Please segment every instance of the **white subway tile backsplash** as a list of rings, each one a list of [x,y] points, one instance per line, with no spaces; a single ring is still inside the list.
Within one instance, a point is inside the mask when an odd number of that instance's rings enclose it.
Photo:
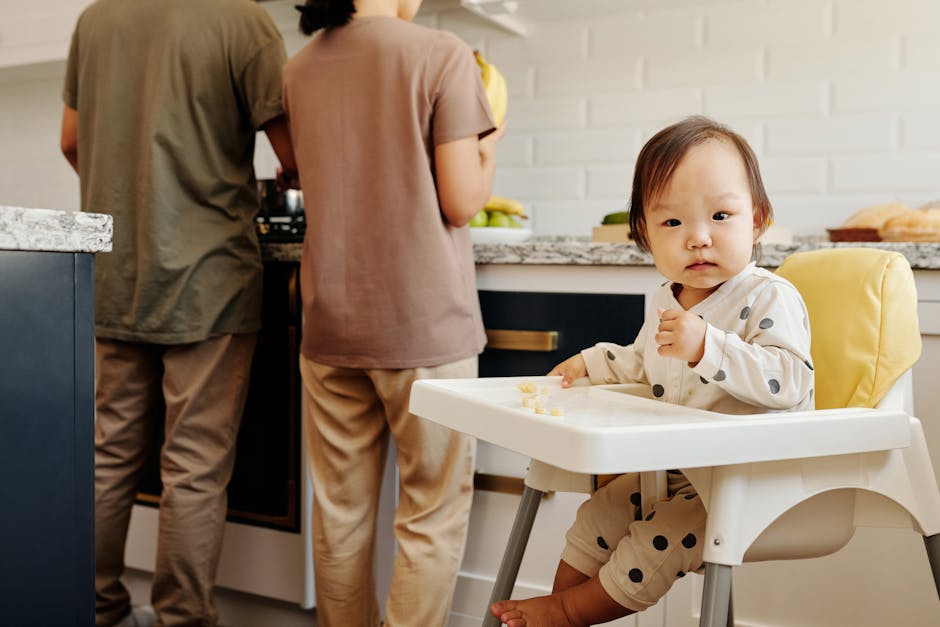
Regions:
[[[581,167],[574,166],[570,167],[549,167],[533,169],[524,168],[502,167],[497,168],[494,181],[494,194],[504,196],[517,198],[525,201],[555,199],[576,199],[584,197],[584,171]]]
[[[717,117],[751,117],[768,118],[777,116],[814,115],[822,115],[827,112],[829,99],[829,84],[822,79],[803,80],[767,81],[743,84],[707,86],[703,91],[703,110],[706,115]]]
[[[905,37],[905,54],[904,58],[906,67],[918,70],[940,70],[940,39],[937,32],[940,20],[935,20],[932,24],[934,31],[928,34],[918,34]]]
[[[607,96],[598,96],[590,98],[588,102],[588,123],[592,127],[622,126],[626,124],[638,122],[660,122],[665,124],[682,117],[702,112],[702,98],[700,89],[673,89],[647,90],[625,95]]]
[[[492,23],[487,21],[472,13],[462,10],[458,7],[437,12],[437,28],[457,33],[463,39],[473,48],[482,48],[487,41],[507,36],[507,32]]]
[[[832,109],[834,113],[883,111],[888,112],[896,112],[912,110],[921,110],[936,111],[940,106],[940,68],[932,72],[881,72],[865,76],[843,77],[832,80]]]
[[[618,165],[593,166],[587,167],[587,196],[593,198],[626,198],[631,191],[634,166],[635,161],[631,160]]]
[[[940,197],[940,154],[923,155],[919,154],[907,155],[896,154],[892,155],[864,156],[857,157],[853,156],[836,157],[832,159],[832,190],[838,192],[856,192],[867,191],[882,197],[912,192],[929,192]]]
[[[507,92],[510,103],[517,98],[532,98],[534,95],[534,79],[535,71],[533,67],[521,65],[503,64],[499,60],[488,58],[488,62],[492,62],[504,77],[507,87]]]
[[[816,46],[824,43],[828,36],[827,3],[816,0],[791,0],[774,5],[755,4],[751,6],[723,5],[705,9],[704,43],[706,48],[722,49],[749,46],[790,45]]]
[[[940,4],[934,0],[838,0],[834,3],[834,20],[835,30],[838,35],[860,39],[864,39],[887,32],[897,32],[902,34],[923,33],[935,35],[940,18]]]
[[[935,150],[940,143],[940,117],[935,113],[923,113],[901,115],[900,134],[900,147],[905,150],[930,151]]]
[[[507,110],[507,125],[511,132],[554,129],[570,129],[584,127],[586,123],[586,103],[583,99],[575,98],[515,100],[509,102]]]
[[[623,209],[630,189],[634,160],[642,144],[665,125],[692,114],[707,114],[742,134],[757,153],[779,223],[799,233],[821,233],[863,206],[896,199],[915,206],[940,196],[940,41],[940,0],[527,0],[519,9],[530,15],[527,36],[516,36],[450,3],[427,2],[417,21],[425,26],[450,30],[486,55],[506,77],[509,94],[508,131],[498,147],[495,193],[518,198],[530,208],[535,233],[587,235],[605,213]],[[78,180],[57,150],[64,63],[0,69],[0,134],[0,202],[75,209],[78,205]],[[14,10],[0,22],[0,49],[23,39],[42,41],[45,33],[10,32],[10,25],[36,10]],[[256,160],[258,176],[272,176],[278,161],[261,135]],[[310,40],[297,34],[294,15],[281,28],[290,55]]]
[[[811,193],[822,193],[826,191],[827,185],[828,166],[825,159],[800,157],[798,158],[765,158],[760,161],[761,174],[768,194],[773,198],[776,194]]]
[[[532,147],[533,139],[531,136],[519,134],[506,134],[500,140],[497,145],[496,160],[498,167],[518,167],[531,166],[533,161],[533,151]]]
[[[594,226],[599,225],[605,214],[626,209],[628,199],[624,194],[607,198],[589,198],[574,200],[543,200],[532,203],[531,209],[534,216],[532,223],[533,232],[537,235],[551,235],[566,234],[578,236],[590,236]]]
[[[823,153],[830,154],[889,152],[897,146],[897,116],[889,115],[858,116],[783,120],[769,121],[766,126],[767,136],[766,152],[772,155],[815,154]]]
[[[595,131],[568,133],[541,134],[535,137],[535,164],[585,164],[603,162],[631,160],[638,150],[639,130]]]
[[[487,54],[494,60],[510,60],[514,63],[525,63],[535,65],[541,65],[557,60],[582,59],[587,56],[587,30],[574,27],[566,23],[549,23],[538,27],[525,37],[513,36],[503,36],[491,39],[487,44]]]
[[[715,52],[707,51],[691,54],[680,54],[668,53],[650,56],[646,59],[644,87],[700,87],[712,84],[722,84],[736,82],[752,82],[760,79],[763,55],[761,50],[754,48],[743,48],[738,50]]]
[[[661,13],[628,15],[599,21],[588,28],[589,38],[588,50],[592,57],[615,59],[631,59],[639,55],[650,55],[661,53],[693,52],[700,48],[701,17],[687,12],[670,11]]]
[[[538,66],[536,72],[536,93],[538,97],[564,95],[580,95],[589,93],[620,92],[637,90],[640,85],[640,57],[629,59],[608,59],[592,58],[583,60],[571,59],[564,61],[545,63]]]
[[[889,33],[880,33],[875,36],[857,40],[842,39],[814,46],[810,46],[786,44],[768,47],[767,78],[826,78],[849,74],[869,74],[882,71],[897,71],[900,67],[900,57],[901,43],[900,35],[893,35]]]

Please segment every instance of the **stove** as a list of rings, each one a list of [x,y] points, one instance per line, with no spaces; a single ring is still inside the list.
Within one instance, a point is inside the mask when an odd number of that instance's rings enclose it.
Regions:
[[[271,242],[280,243],[303,242],[306,228],[306,223],[304,215],[265,215],[262,211],[255,217],[255,225],[258,236],[259,242]]]
[[[278,191],[275,179],[259,179],[257,183],[260,209],[255,219],[256,230],[260,242],[303,242],[306,226],[302,192],[295,190]]]

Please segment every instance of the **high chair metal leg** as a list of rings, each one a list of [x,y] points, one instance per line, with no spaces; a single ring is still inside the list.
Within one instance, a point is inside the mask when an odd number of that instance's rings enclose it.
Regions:
[[[484,613],[483,627],[499,627],[502,623],[490,614],[489,607],[494,602],[510,598],[535,518],[544,492],[530,487],[525,486],[503,557],[498,572],[487,608]]]
[[[940,534],[929,536],[925,536],[924,540],[929,562],[938,594],[940,597]]]
[[[733,597],[733,583],[729,581],[728,607],[727,616],[727,621],[726,623],[727,627],[734,627],[734,620]]]
[[[705,577],[702,602],[702,606],[699,627],[726,627],[728,624],[731,595],[732,567],[727,565],[705,563]]]

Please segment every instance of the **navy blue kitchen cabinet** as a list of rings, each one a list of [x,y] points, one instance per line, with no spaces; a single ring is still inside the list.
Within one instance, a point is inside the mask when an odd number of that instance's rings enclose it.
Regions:
[[[94,626],[94,456],[93,447],[94,391],[94,254],[87,253],[0,251],[0,509],[0,624],[20,627],[41,626]]]
[[[646,299],[640,294],[559,293],[494,291],[480,290],[479,295],[483,319],[488,336],[488,344],[479,361],[479,376],[484,377],[511,376],[539,376],[547,374],[552,367],[583,349],[602,341],[606,341],[624,345],[632,343],[642,324]]]

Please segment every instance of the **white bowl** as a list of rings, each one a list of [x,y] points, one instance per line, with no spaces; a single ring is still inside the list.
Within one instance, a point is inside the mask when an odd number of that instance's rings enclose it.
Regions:
[[[496,244],[515,243],[524,241],[530,238],[532,234],[531,229],[521,228],[479,227],[470,227],[472,242],[476,244]]]

